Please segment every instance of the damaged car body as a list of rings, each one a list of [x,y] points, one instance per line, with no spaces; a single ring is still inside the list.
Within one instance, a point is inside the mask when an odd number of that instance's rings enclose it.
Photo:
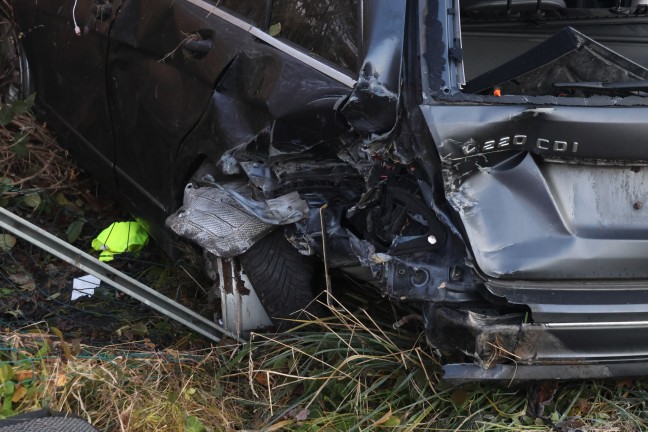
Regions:
[[[384,295],[420,310],[429,342],[445,356],[445,378],[451,381],[569,379],[643,376],[648,359],[648,221],[646,217],[648,109],[648,4],[642,0],[222,0],[64,0],[56,2],[13,0],[15,18],[38,105],[79,160],[121,198],[136,215],[145,217],[162,242],[172,232],[203,247],[223,302],[221,318],[232,331],[253,330],[312,303],[316,263],[372,285]]]

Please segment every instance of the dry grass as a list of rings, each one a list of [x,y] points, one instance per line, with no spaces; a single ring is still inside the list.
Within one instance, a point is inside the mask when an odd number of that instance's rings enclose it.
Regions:
[[[79,172],[75,165],[70,162],[66,151],[55,145],[55,141],[45,128],[37,122],[31,113],[25,113],[15,118],[9,127],[0,129],[0,142],[10,144],[0,146],[0,164],[4,177],[12,182],[6,184],[12,188],[3,194],[10,197],[34,190],[45,191],[79,191],[80,185],[76,182]],[[27,151],[26,155],[16,151],[16,143],[25,145]],[[19,140],[26,140],[26,144]]]
[[[80,176],[80,171],[71,160],[67,152],[56,144],[55,140],[44,124],[38,122],[33,114],[26,112],[15,117],[8,126],[0,128],[0,184],[5,204],[11,198],[23,197],[30,194],[45,192],[50,196],[54,196],[58,193],[65,193],[68,200],[81,198],[90,203],[95,203],[96,199],[90,191],[94,188],[94,182],[86,176]]]
[[[643,383],[632,382],[564,384],[546,407],[544,420],[526,417],[527,394],[525,390],[479,386],[461,389],[449,388],[438,382],[438,365],[426,346],[414,334],[398,333],[375,322],[361,311],[335,311],[332,317],[298,323],[294,333],[280,335],[255,335],[251,343],[244,346],[224,344],[200,351],[153,350],[140,343],[94,347],[65,342],[57,331],[42,324],[0,334],[0,378],[0,399],[14,398],[11,410],[18,412],[44,407],[78,414],[102,430],[121,431],[182,431],[289,430],[293,431],[384,430],[415,431],[421,430],[538,431],[642,431],[648,426],[645,408],[648,392]],[[12,368],[11,379],[1,368]],[[309,325],[309,331],[300,331],[303,325]]]
[[[132,345],[95,347],[79,345],[73,348],[42,325],[2,334],[4,363],[13,367],[13,379],[2,382],[6,396],[14,398],[13,411],[18,412],[45,407],[60,411],[75,413],[103,430],[129,431],[192,430],[226,430],[234,430],[242,424],[229,397],[218,393],[219,381],[217,372],[241,347],[223,345],[216,349],[192,352],[138,350]],[[15,389],[10,395],[6,395],[7,383],[12,381]]]

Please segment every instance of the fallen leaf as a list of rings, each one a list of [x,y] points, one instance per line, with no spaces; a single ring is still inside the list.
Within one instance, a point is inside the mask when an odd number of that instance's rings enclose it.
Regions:
[[[13,368],[7,363],[0,363],[0,384],[4,384],[13,378],[14,376]]]
[[[27,388],[21,385],[18,385],[15,389],[14,393],[12,397],[12,402],[16,403],[23,399],[23,398],[27,393]]]
[[[274,37],[278,36],[281,32],[282,31],[282,27],[281,23],[277,23],[272,25],[271,25],[268,30],[268,34],[273,37]]]
[[[391,406],[389,410],[389,411],[383,415],[380,419],[375,422],[374,421],[373,427],[382,425],[388,421],[392,416],[393,412],[391,408]]]
[[[23,203],[26,205],[32,208],[36,208],[40,205],[42,200],[41,199],[40,195],[37,193],[31,193],[24,196]]]
[[[34,291],[36,288],[36,284],[33,282],[31,282],[24,285],[21,285],[20,288],[25,291]]]
[[[9,234],[0,234],[0,251],[5,252],[9,251],[11,249],[15,246],[16,242],[16,238],[13,236]]]
[[[53,300],[59,297],[60,297],[61,293],[60,292],[56,292],[58,293],[55,293],[47,297],[46,300]]]
[[[394,428],[398,426],[400,426],[401,422],[399,417],[395,415],[393,415],[382,425],[385,427],[390,428]]]
[[[56,387],[63,387],[66,385],[67,381],[67,377],[65,374],[61,373],[57,376],[56,381]]]
[[[9,147],[10,151],[17,155],[25,158],[29,156],[29,150],[27,146],[28,141],[30,136],[29,133],[24,132],[17,135],[12,141]]]
[[[23,317],[23,313],[20,309],[16,309],[14,310],[5,310],[4,313],[12,316],[17,319],[21,317]]]
[[[64,193],[60,192],[54,196],[54,201],[59,205],[64,207],[69,206],[74,206],[74,203],[73,203],[66,197]]]
[[[14,394],[15,390],[15,383],[12,381],[7,381],[3,383],[4,391],[4,395],[6,398],[10,397]]]
[[[189,416],[186,418],[185,431],[186,432],[201,432],[205,430],[205,426],[202,423],[197,417],[193,416]]]
[[[148,335],[149,332],[147,327],[145,323],[141,322],[137,322],[139,323],[134,324],[131,329],[132,333],[139,336],[143,336]]]
[[[74,243],[81,235],[84,224],[84,220],[74,220],[68,227],[66,231],[67,238],[69,243]]]
[[[19,286],[28,284],[33,282],[33,280],[29,274],[17,273],[9,275],[9,279],[15,284]]]
[[[21,370],[23,371],[19,371],[15,372],[15,380],[19,382],[26,380],[32,379],[34,375],[34,371],[32,370]]]
[[[617,381],[615,386],[616,388],[620,388],[625,387],[630,388],[634,387],[634,381],[629,379],[625,379],[623,380],[619,380]]]
[[[255,381],[259,384],[266,386],[268,385],[268,381],[267,376],[265,373],[257,373],[255,376]]]
[[[559,384],[555,382],[543,382],[531,387],[528,391],[527,415],[531,417],[539,418],[543,416],[544,414],[545,407],[553,401],[555,395],[559,388]]]

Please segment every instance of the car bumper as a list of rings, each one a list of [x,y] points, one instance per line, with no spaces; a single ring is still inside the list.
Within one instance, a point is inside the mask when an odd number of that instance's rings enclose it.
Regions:
[[[444,379],[457,384],[472,381],[519,381],[589,379],[625,377],[644,377],[648,375],[648,285],[642,281],[628,282],[593,281],[581,282],[515,282],[487,281],[485,285],[492,302],[501,306],[486,310],[477,308],[439,307],[427,314],[430,338],[441,351],[461,352],[474,363],[453,363],[446,365]]]
[[[484,369],[475,364],[465,363],[448,364],[443,367],[444,374],[443,380],[452,385],[460,385],[480,381],[504,384],[538,381],[561,381],[622,378],[638,378],[645,377],[648,369],[648,358],[629,362],[613,362],[589,364],[562,364],[530,365],[498,364],[489,369]]]

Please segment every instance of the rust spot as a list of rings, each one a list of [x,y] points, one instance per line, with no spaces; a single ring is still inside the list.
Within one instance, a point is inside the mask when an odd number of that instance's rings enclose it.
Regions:
[[[223,284],[224,290],[226,294],[233,294],[233,287],[231,271],[231,266],[229,265],[229,261],[223,259],[222,264],[222,272]]]
[[[241,272],[242,270],[240,266],[240,263],[237,262],[235,276],[236,281],[235,284],[235,288],[237,289],[237,293],[241,296],[246,296],[250,294],[250,290],[246,288],[245,289],[245,284],[241,277]]]

